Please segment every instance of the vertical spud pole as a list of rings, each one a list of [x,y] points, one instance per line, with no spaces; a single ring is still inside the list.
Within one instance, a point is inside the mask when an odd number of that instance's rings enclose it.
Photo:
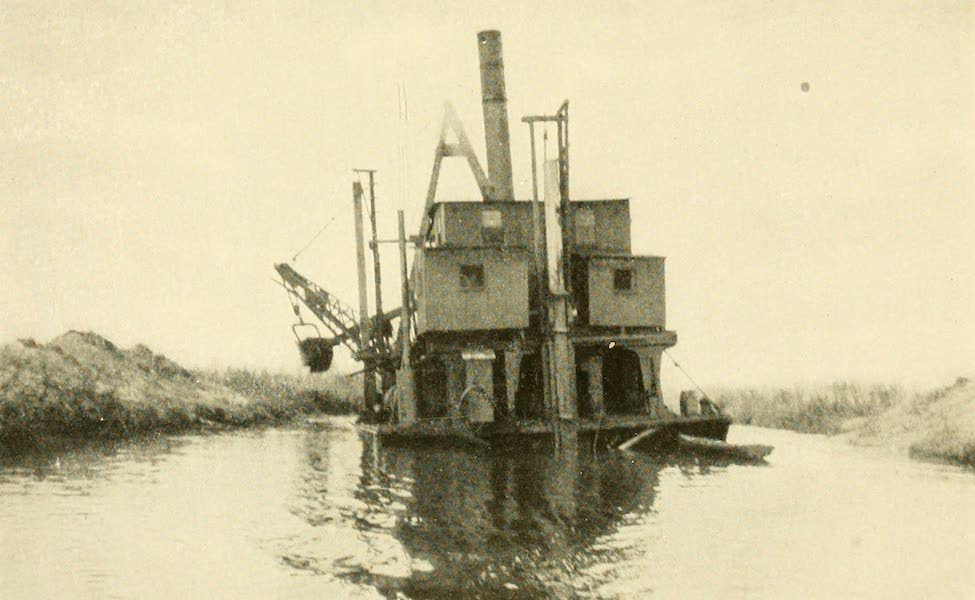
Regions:
[[[409,342],[411,317],[410,306],[409,281],[406,248],[406,239],[404,213],[401,209],[397,211],[399,230],[399,235],[398,239],[400,259],[401,281],[401,308],[400,323],[401,327],[400,336],[402,343],[402,368],[408,367],[410,346]]]
[[[359,358],[363,363],[363,399],[365,411],[368,419],[375,416],[376,391],[375,380],[375,367],[373,358],[371,354],[371,331],[368,304],[365,256],[365,246],[363,224],[363,213],[362,200],[363,192],[361,184],[357,181],[353,183],[353,197],[356,243],[360,325],[359,331],[360,345],[360,354]]]
[[[410,423],[416,419],[416,398],[412,367],[410,363],[410,337],[411,315],[409,280],[406,249],[406,236],[404,212],[399,209],[398,214],[399,237],[398,237],[400,260],[401,284],[400,341],[402,345],[402,351],[400,368],[397,372],[396,386],[398,397],[397,408],[397,416],[400,423]]]

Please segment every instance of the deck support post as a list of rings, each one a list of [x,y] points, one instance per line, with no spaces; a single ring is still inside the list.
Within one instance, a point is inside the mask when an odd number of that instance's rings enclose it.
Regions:
[[[605,415],[605,408],[604,395],[602,383],[602,357],[598,354],[592,354],[586,358],[583,364],[583,369],[588,373],[590,401],[594,418],[600,419]]]
[[[515,344],[509,349],[505,351],[505,381],[507,409],[507,415],[514,415],[518,385],[520,378],[521,363],[524,355],[524,351],[519,344]]]
[[[463,352],[462,357],[464,361],[465,387],[463,393],[468,393],[463,403],[467,406],[466,416],[469,421],[476,423],[492,422],[494,418],[493,401],[493,364],[495,357],[494,351],[478,349]]]
[[[465,366],[459,355],[450,354],[444,358],[444,363],[446,374],[447,401],[448,405],[447,416],[453,419],[458,419],[462,418],[460,399],[465,387]]]
[[[667,413],[660,396],[658,383],[659,379],[659,354],[651,348],[638,348],[637,353],[639,358],[643,383],[645,401],[647,410],[651,413],[661,417]]]

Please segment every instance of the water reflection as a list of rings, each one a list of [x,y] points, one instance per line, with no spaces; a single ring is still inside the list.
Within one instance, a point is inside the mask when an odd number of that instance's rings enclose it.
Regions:
[[[29,455],[0,464],[0,598],[152,597],[302,598],[397,597],[662,597],[807,598],[968,597],[975,586],[975,520],[970,517],[975,497],[975,477],[970,471],[869,452],[827,438],[743,427],[732,428],[733,442],[775,444],[769,467],[737,465],[683,456],[595,453],[584,443],[564,461],[544,452],[495,454],[483,450],[378,448],[363,443],[350,419],[335,418],[325,430],[279,429],[106,444]]]
[[[652,456],[606,452],[594,453],[585,445],[564,452],[558,459],[550,452],[500,453],[478,448],[380,447],[327,430],[305,437],[304,450],[307,462],[294,512],[311,525],[325,528],[326,534],[308,539],[285,555],[285,563],[322,574],[339,574],[373,586],[389,596],[401,591],[410,597],[480,596],[523,597],[555,596],[562,597],[584,594],[599,582],[581,573],[595,562],[612,562],[619,548],[597,542],[626,522],[651,516],[662,469],[674,467],[686,478],[704,476],[728,464],[691,456]],[[358,547],[333,548],[338,538],[358,540]],[[358,448],[358,475],[348,469],[350,456]]]
[[[12,455],[0,455],[0,492],[27,494],[32,487],[32,483],[46,483],[54,494],[85,494],[89,486],[100,480],[110,480],[120,477],[141,477],[154,472],[157,465],[185,444],[185,438],[158,436],[148,436],[138,440],[122,440],[66,441],[56,448],[39,449]],[[127,465],[146,465],[146,470],[132,469]],[[4,484],[14,484],[5,489]]]

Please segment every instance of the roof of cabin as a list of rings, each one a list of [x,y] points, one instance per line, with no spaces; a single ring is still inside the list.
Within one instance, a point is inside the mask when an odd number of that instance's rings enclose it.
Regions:
[[[486,202],[480,199],[473,199],[471,200],[458,200],[436,201],[432,204],[437,205],[481,204],[482,205],[505,205],[520,204],[527,205],[533,202],[529,199],[525,199],[510,201],[498,201]],[[572,199],[570,203],[598,203],[621,202],[629,202],[630,198],[605,198],[603,199]]]

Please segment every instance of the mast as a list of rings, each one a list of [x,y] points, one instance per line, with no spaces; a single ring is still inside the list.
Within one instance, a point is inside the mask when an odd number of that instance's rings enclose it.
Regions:
[[[397,213],[398,221],[398,243],[400,258],[401,292],[402,311],[400,315],[400,331],[399,338],[401,346],[401,355],[400,368],[397,372],[396,379],[396,386],[398,397],[398,412],[397,417],[401,423],[410,423],[416,419],[417,407],[415,392],[413,368],[410,353],[411,348],[410,337],[411,318],[409,280],[406,249],[407,241],[405,229],[404,212],[400,209]]]
[[[376,337],[379,343],[385,338],[384,331],[381,285],[381,270],[378,241],[375,188],[375,169],[352,169],[356,173],[367,173],[369,181],[369,211],[371,227],[371,241],[369,245],[372,251],[373,259],[374,285],[376,321],[375,326],[378,333]]]
[[[359,309],[360,323],[359,333],[360,341],[360,358],[363,362],[363,397],[365,414],[372,417],[376,407],[375,363],[373,356],[372,343],[371,320],[369,316],[365,259],[365,244],[364,240],[362,199],[363,193],[362,185],[357,180],[353,184],[353,201],[356,242],[356,254],[358,281]]]
[[[544,316],[540,321],[544,340],[542,358],[545,399],[555,435],[557,452],[561,443],[560,421],[577,419],[574,351],[569,335],[570,295],[571,225],[568,179],[568,101],[560,106],[555,115],[527,116],[521,120],[528,124],[531,137],[531,155],[533,179],[533,228],[535,263],[538,271],[540,304],[544,307]],[[556,123],[558,136],[558,157],[543,163],[544,200],[539,208],[535,140],[535,123],[541,123],[543,128],[550,122]],[[540,232],[539,220],[544,221],[544,233]],[[543,214],[537,215],[540,207]]]
[[[550,321],[549,352],[551,367],[551,387],[554,394],[552,409],[559,419],[576,419],[576,392],[573,378],[575,373],[574,353],[568,333],[569,295],[566,289],[567,272],[563,267],[563,258],[566,248],[563,232],[561,209],[562,186],[560,174],[561,170],[560,160],[549,160],[544,164],[545,218],[547,245],[547,259],[550,306]]]

